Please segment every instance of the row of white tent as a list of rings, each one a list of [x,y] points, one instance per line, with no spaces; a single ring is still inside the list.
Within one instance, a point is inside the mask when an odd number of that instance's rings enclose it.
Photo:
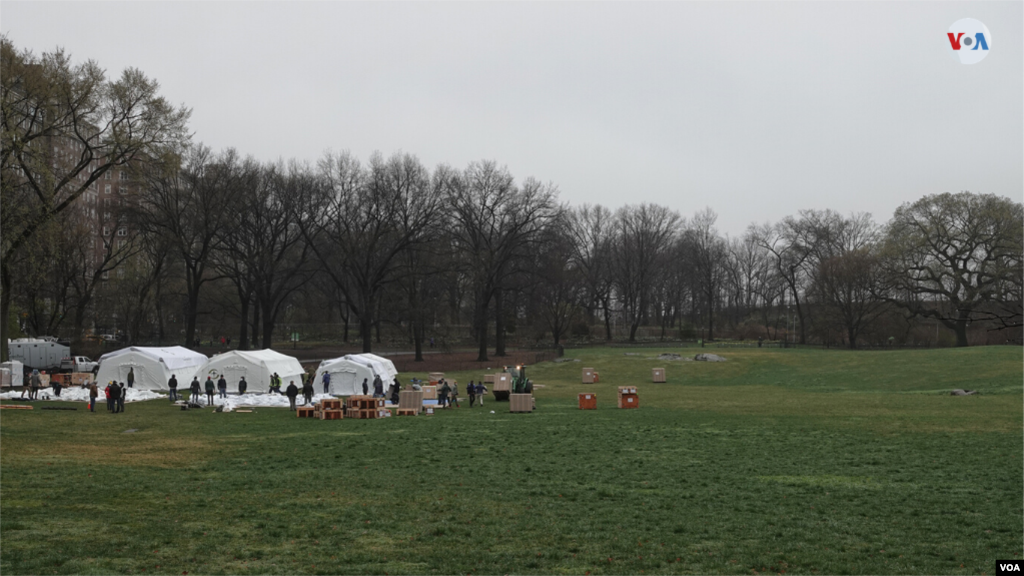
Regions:
[[[179,390],[187,388],[195,376],[203,383],[208,376],[216,382],[222,375],[227,380],[229,390],[234,391],[242,377],[246,379],[248,392],[269,392],[271,376],[277,372],[285,389],[291,381],[300,387],[305,372],[297,359],[269,349],[252,351],[231,351],[208,358],[204,355],[179,346],[171,347],[131,347],[101,355],[96,379],[100,384],[111,381],[126,382],[129,371],[134,370],[134,387],[143,390],[167,390],[171,375],[177,378]],[[314,383],[318,392],[322,391],[323,373],[330,373],[329,393],[344,396],[362,393],[362,384],[365,379],[371,388],[376,375],[381,377],[386,387],[398,373],[393,363],[385,358],[369,353],[344,356],[322,361],[316,373]]]

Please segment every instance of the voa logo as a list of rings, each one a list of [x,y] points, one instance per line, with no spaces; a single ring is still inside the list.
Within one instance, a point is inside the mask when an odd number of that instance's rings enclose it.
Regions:
[[[1020,569],[1019,565],[1014,563],[1015,564],[999,564],[999,569],[1002,571],[1015,571],[1019,573]]]
[[[947,33],[949,44],[953,54],[964,64],[973,64],[979,62],[987,56],[992,42],[992,37],[987,27],[979,21],[971,18],[964,18],[951,25]]]

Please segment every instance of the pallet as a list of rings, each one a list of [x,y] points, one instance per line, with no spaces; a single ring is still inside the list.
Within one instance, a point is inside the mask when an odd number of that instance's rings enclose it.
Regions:
[[[0,409],[10,409],[31,410],[35,408],[32,406],[12,405],[0,405]]]
[[[419,411],[415,409],[407,409],[399,408],[396,412],[396,416],[415,416],[419,414]]]
[[[317,410],[311,407],[298,407],[296,411],[297,418],[311,418],[315,417]]]
[[[340,420],[344,419],[344,415],[343,411],[339,410],[325,410],[320,412],[320,420]]]

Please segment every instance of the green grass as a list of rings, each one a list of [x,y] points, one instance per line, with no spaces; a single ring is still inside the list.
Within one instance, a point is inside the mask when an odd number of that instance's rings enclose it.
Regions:
[[[724,363],[668,362],[652,359],[666,349],[568,350],[579,361],[530,367],[539,409],[533,414],[507,414],[507,405],[488,400],[483,409],[464,407],[429,417],[330,422],[297,419],[285,410],[263,409],[251,414],[180,412],[159,401],[129,405],[127,414],[38,411],[3,411],[0,425],[0,570],[3,574],[148,573],[449,573],[648,574],[652,573],[993,574],[996,559],[1021,557],[1024,528],[1022,349],[993,347],[958,350],[871,352],[784,350],[710,350],[730,359]],[[640,387],[640,410],[616,410],[615,387],[628,384]],[[576,410],[576,393],[597,392],[598,411]],[[598,368],[601,384],[579,384],[582,366]],[[650,368],[667,367],[668,384],[650,384]],[[951,388],[979,389],[981,396],[948,397]],[[483,374],[454,373],[461,385]]]

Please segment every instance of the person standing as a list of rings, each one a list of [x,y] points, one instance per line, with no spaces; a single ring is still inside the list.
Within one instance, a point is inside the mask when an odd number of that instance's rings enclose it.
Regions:
[[[442,409],[447,409],[450,405],[448,396],[451,391],[451,388],[446,381],[442,379],[440,388],[438,390],[438,395],[439,403]]]
[[[112,397],[111,386],[114,382],[109,382],[107,386],[106,386],[104,390],[105,396],[107,402],[107,406],[108,412],[113,412],[113,402]]]
[[[60,398],[60,392],[61,394],[62,387],[61,383],[59,379],[55,380],[51,378],[51,386],[56,397]]]
[[[325,394],[329,394],[330,380],[330,373],[325,371],[322,376],[323,392]]]
[[[303,384],[302,389],[302,393],[304,400],[304,405],[308,405],[312,403],[312,399],[314,392],[313,380],[314,376],[310,375]]]
[[[40,374],[38,370],[34,369],[30,377],[29,382],[29,400],[36,400],[37,398],[38,391],[41,385],[41,378]]]
[[[364,380],[362,384],[362,393],[364,396],[368,394],[368,379],[364,378]]]
[[[480,406],[483,406],[484,400],[487,390],[482,381],[477,384],[477,399]]]
[[[374,377],[373,389],[374,387],[374,398],[384,398],[383,384],[379,374]]]
[[[200,400],[201,390],[201,386],[198,380],[198,378],[196,375],[190,385],[190,393],[189,404],[199,404]]]
[[[227,382],[222,373],[217,382],[218,393],[220,398],[227,398]]]
[[[215,385],[210,376],[208,376],[205,385],[205,390],[207,398],[207,406],[212,406],[213,405]]]
[[[243,375],[240,379],[238,386],[238,395],[244,395],[247,389],[247,383]]]
[[[125,403],[127,394],[127,390],[124,383],[121,383],[119,387],[117,398],[117,412],[122,413],[125,411]]]
[[[469,398],[470,405],[471,409],[474,405],[476,400],[476,389],[475,384],[472,379],[467,386],[467,391]]]
[[[117,382],[112,382],[110,386],[110,393],[111,411],[115,414],[119,412],[119,403],[120,393],[121,389]]]
[[[178,399],[177,394],[178,381],[177,383],[176,375],[172,374],[172,375],[168,382],[169,394],[169,398],[171,402],[175,402]]]
[[[458,400],[458,394],[459,394],[457,381],[453,381],[451,396],[449,398],[449,405],[454,404],[456,408],[460,407]]]
[[[298,396],[299,390],[294,381],[290,381],[290,383],[286,390],[286,396],[289,398],[290,408],[291,411],[297,411],[296,402],[296,397]]]
[[[89,406],[90,412],[95,412],[95,403],[98,396],[98,388],[96,382],[92,382],[88,384],[89,394]]]
[[[128,388],[133,388],[134,380],[135,382],[134,368],[132,367],[126,377],[127,381]]]
[[[271,393],[282,394],[281,387],[281,380],[279,375],[275,371],[271,377],[271,383],[270,385],[271,389]]]

